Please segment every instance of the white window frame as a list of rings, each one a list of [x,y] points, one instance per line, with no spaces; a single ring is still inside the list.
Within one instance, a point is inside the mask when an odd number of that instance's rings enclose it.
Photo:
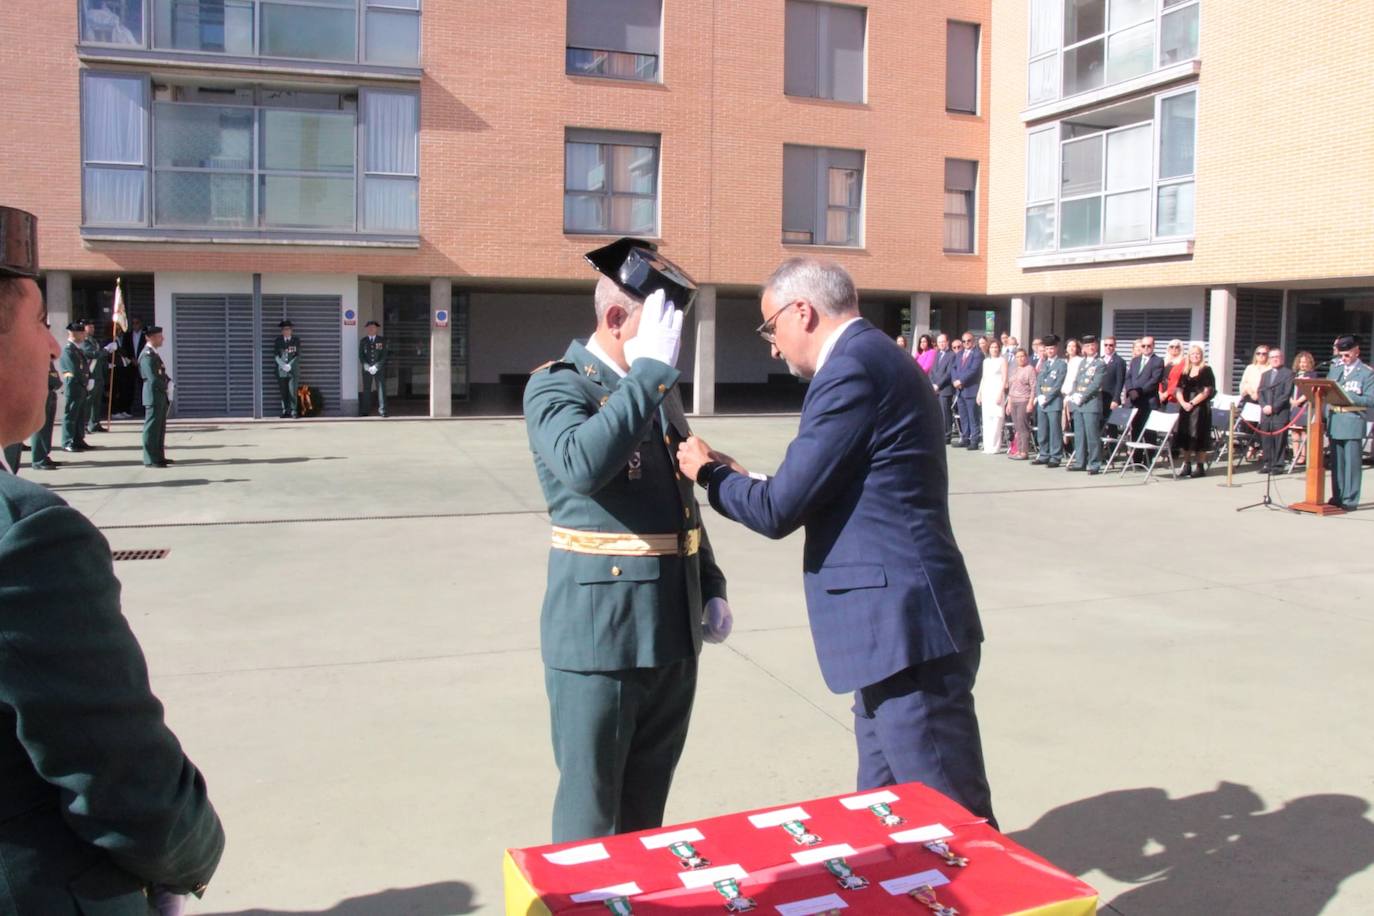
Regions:
[[[1192,183],[1196,192],[1197,147],[1198,99],[1199,88],[1195,86],[1156,95],[1154,121],[1157,126],[1153,139],[1153,185],[1151,191],[1151,219],[1152,239],[1190,239],[1196,235],[1196,206],[1194,210],[1194,233],[1172,235],[1161,235],[1158,226],[1158,202],[1161,188]],[[1193,171],[1185,176],[1160,177],[1159,172],[1162,160],[1162,120],[1163,102],[1181,96],[1194,93],[1193,154]]]

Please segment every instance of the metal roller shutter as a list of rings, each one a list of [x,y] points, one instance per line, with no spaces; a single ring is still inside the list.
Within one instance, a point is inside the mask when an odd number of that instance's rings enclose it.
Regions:
[[[252,298],[244,295],[174,295],[173,302],[175,341],[172,374],[175,390],[174,414],[180,417],[237,417],[253,415],[253,383]]]
[[[1242,288],[1237,290],[1236,325],[1231,376],[1231,391],[1238,391],[1244,369],[1252,361],[1255,348],[1261,344],[1275,346],[1280,345],[1282,327],[1283,294],[1281,290]]]
[[[1113,332],[1118,341],[1118,352],[1125,357],[1130,357],[1130,341],[1146,336],[1153,336],[1155,340],[1155,353],[1161,355],[1165,354],[1168,341],[1176,338],[1188,343],[1190,339],[1193,313],[1191,309],[1129,309],[1114,312]]]
[[[339,415],[341,388],[341,298],[337,296],[263,295],[262,302],[263,417],[276,417],[280,411],[280,405],[273,351],[275,340],[281,335],[277,324],[284,319],[292,320],[294,336],[301,338],[300,383],[316,387],[324,397],[326,415]]]

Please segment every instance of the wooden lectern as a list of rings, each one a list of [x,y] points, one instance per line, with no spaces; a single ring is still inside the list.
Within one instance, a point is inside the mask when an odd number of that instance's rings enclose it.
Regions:
[[[1296,379],[1296,388],[1308,398],[1308,406],[1311,418],[1308,426],[1307,449],[1306,500],[1289,505],[1292,510],[1320,515],[1344,514],[1344,509],[1327,504],[1325,497],[1326,477],[1324,463],[1325,445],[1324,441],[1325,429],[1324,409],[1328,406],[1350,406],[1351,402],[1335,381],[1328,379]]]

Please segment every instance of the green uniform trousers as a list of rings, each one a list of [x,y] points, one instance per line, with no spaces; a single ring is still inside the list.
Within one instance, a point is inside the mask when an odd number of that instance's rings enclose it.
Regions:
[[[45,408],[45,421],[43,427],[32,435],[30,442],[32,464],[36,465],[49,461],[52,448],[52,438],[55,421],[56,407],[56,394],[50,391],[47,397]]]
[[[90,431],[96,431],[104,418],[107,409],[106,390],[106,382],[104,372],[93,375],[95,385],[85,403],[85,430]]]
[[[697,681],[697,659],[693,657],[663,666],[601,672],[575,672],[545,667],[545,683],[550,704],[553,748],[560,779],[553,811],[553,843],[661,827],[672,775],[684,747]]]
[[[165,434],[168,409],[168,402],[165,392],[155,390],[151,404],[146,405],[146,410],[142,436],[143,452],[143,462],[146,467],[161,462],[165,462]]]
[[[294,417],[298,416],[299,408],[297,397],[298,375],[295,371],[285,377],[278,375],[278,381],[281,412]]]
[[[1071,410],[1073,425],[1074,443],[1072,466],[1094,470],[1102,468],[1102,422],[1103,416],[1100,410]]]
[[[67,397],[64,406],[62,426],[62,443],[64,447],[68,447],[85,444],[85,425],[84,427],[86,392]]]
[[[1361,496],[1362,470],[1362,439],[1338,439],[1331,441],[1333,457],[1331,472],[1332,500],[1347,509],[1355,509],[1359,504]]]
[[[22,456],[22,443],[14,443],[3,447],[6,462],[12,471],[16,474],[18,474]]]

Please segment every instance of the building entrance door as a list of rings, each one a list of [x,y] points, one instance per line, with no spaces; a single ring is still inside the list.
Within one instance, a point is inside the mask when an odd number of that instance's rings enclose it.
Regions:
[[[394,415],[426,415],[429,410],[431,368],[430,361],[431,325],[430,290],[429,286],[385,284],[383,288],[382,333],[389,345],[386,373],[388,412]],[[455,291],[450,307],[452,342],[451,378],[454,401],[468,398],[468,304],[466,294]]]

